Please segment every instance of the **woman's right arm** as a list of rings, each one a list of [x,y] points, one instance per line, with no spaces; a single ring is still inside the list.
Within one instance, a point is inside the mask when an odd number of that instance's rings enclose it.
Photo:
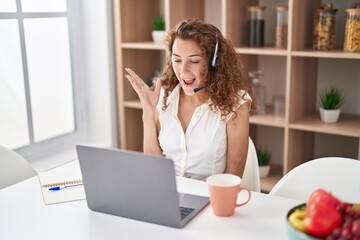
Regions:
[[[158,119],[158,113],[156,109],[156,106],[159,100],[161,84],[161,81],[156,81],[155,91],[151,90],[149,86],[132,70],[128,68],[124,69],[129,73],[124,75],[127,78],[139,97],[143,111],[142,120],[143,118],[143,128],[144,132],[143,141],[143,149],[144,153],[155,155],[162,155],[162,150],[160,147],[158,140],[158,134],[160,126]]]
[[[143,144],[143,149],[144,153],[155,155],[159,155],[161,156],[163,155],[162,150],[160,147],[158,139],[158,135],[160,127],[158,119],[157,109],[156,111],[155,109],[156,113],[153,119],[148,118],[144,118],[144,114],[143,117],[143,127],[144,131]]]

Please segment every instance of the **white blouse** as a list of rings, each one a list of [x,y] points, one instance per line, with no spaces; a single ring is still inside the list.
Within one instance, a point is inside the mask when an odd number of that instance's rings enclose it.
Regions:
[[[225,120],[221,120],[221,112],[219,111],[216,113],[210,110],[208,103],[198,106],[195,110],[185,133],[178,118],[178,110],[180,91],[180,83],[170,94],[167,100],[168,106],[163,112],[162,107],[162,102],[165,90],[162,87],[159,100],[157,105],[157,109],[159,113],[160,131],[158,139],[164,155],[174,161],[176,174],[179,176],[197,179],[204,180],[211,175],[224,172],[226,167],[227,145],[227,140],[226,125],[233,113],[229,114]],[[238,107],[248,101],[251,101],[251,98],[247,92],[244,98],[240,100]],[[240,93],[245,93],[242,89]]]

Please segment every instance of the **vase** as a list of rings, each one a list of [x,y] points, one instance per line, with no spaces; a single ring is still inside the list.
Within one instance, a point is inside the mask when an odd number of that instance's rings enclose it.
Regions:
[[[260,178],[263,178],[268,176],[270,171],[270,165],[265,165],[267,166],[259,166],[259,172]]]
[[[320,112],[320,116],[322,121],[326,123],[333,123],[337,122],[340,114],[340,109],[330,109],[332,110],[323,109],[321,106],[319,110]]]
[[[154,42],[157,43],[164,43],[165,41],[166,33],[165,31],[161,31],[156,30],[152,31],[152,37]]]

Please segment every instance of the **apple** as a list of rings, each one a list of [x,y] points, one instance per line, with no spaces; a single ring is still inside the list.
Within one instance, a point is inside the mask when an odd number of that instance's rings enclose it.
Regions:
[[[305,209],[304,218],[304,224],[305,232],[313,236],[321,238],[325,237],[332,233],[333,230],[341,225],[342,221],[342,215],[339,208],[341,201],[332,195],[328,192],[322,189],[318,189],[313,192],[310,197],[308,201]]]
[[[318,203],[327,204],[335,208],[337,208],[341,203],[341,201],[329,192],[323,189],[318,189],[314,191],[310,196],[307,203],[308,204]]]

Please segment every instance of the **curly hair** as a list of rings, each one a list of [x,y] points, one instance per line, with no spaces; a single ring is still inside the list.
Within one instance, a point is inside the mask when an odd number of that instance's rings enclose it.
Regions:
[[[223,119],[229,114],[235,111],[237,105],[240,99],[245,97],[240,95],[240,89],[245,90],[253,99],[251,88],[248,82],[243,76],[243,67],[239,55],[235,50],[231,42],[227,39],[225,39],[219,29],[212,25],[204,22],[198,19],[190,19],[179,22],[172,30],[168,31],[166,42],[168,50],[168,56],[160,78],[165,92],[163,100],[163,111],[167,106],[167,99],[171,91],[177,86],[179,82],[172,67],[171,57],[173,45],[176,38],[187,40],[194,40],[200,47],[203,51],[206,61],[208,62],[207,69],[204,69],[205,84],[211,81],[210,85],[202,90],[206,97],[210,98],[210,107],[213,112],[221,111],[221,118]],[[211,66],[211,62],[214,54],[217,41],[218,43],[217,62],[215,67]],[[255,105],[253,100],[250,110],[251,115],[255,110]]]

